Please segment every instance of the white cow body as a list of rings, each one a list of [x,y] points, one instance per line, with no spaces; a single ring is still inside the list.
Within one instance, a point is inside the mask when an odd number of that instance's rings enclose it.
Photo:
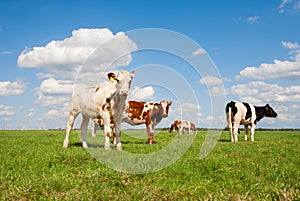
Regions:
[[[120,71],[117,76],[115,74],[111,73],[108,74],[109,79],[116,79],[117,82],[112,83],[99,87],[90,87],[80,86],[73,92],[71,106],[70,104],[69,119],[66,129],[66,136],[63,145],[64,149],[68,147],[69,135],[74,123],[74,121],[80,112],[82,115],[82,122],[81,126],[82,136],[82,143],[84,148],[88,148],[87,142],[86,135],[88,123],[90,118],[95,119],[95,118],[102,119],[103,121],[104,132],[106,136],[105,145],[105,149],[110,149],[109,137],[111,136],[110,122],[113,121],[115,125],[116,129],[116,135],[117,149],[121,150],[120,134],[121,122],[121,118],[125,107],[125,103],[127,96],[129,92],[131,81],[134,75],[134,71],[130,73],[126,71]]]

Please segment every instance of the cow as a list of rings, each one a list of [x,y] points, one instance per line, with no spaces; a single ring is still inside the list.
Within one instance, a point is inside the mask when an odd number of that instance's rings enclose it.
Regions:
[[[184,120],[174,120],[171,125],[170,130],[169,128],[169,133],[172,133],[175,129],[180,135],[184,133],[185,130],[189,131],[188,132],[188,134],[193,134],[191,133],[197,134],[197,129],[194,123],[192,122],[191,122]]]
[[[169,107],[171,106],[172,102],[173,101],[161,101],[160,103],[150,102],[144,102],[136,101],[130,100],[132,101],[128,101],[128,103],[125,109],[123,117],[123,121],[133,126],[138,125],[145,124],[146,126],[148,138],[148,144],[152,144],[155,143],[154,136],[154,129],[156,125],[160,123],[162,119],[168,117]]]
[[[238,128],[240,124],[243,124],[245,129],[245,133],[244,140],[247,141],[248,139],[248,127],[250,124],[251,130],[251,141],[254,141],[254,133],[257,122],[261,120],[262,118],[266,117],[270,117],[275,118],[278,116],[276,112],[272,109],[268,103],[264,106],[255,106],[251,104],[243,102],[238,102],[232,101],[228,103],[227,104],[225,109],[226,113],[227,125],[230,132],[231,138],[231,142],[237,142],[238,140]]]
[[[125,109],[123,113],[122,122],[125,122],[133,126],[138,125],[145,124],[146,126],[148,138],[148,143],[151,144],[155,143],[154,136],[154,129],[157,124],[161,122],[162,118],[164,118],[168,117],[169,106],[172,104],[172,101],[161,101],[160,103],[150,102],[142,102],[138,101],[130,100],[127,104]],[[103,127],[102,126],[102,122],[97,119],[92,121],[92,136],[96,136],[96,125]],[[111,125],[110,124],[111,128],[112,128],[116,127],[112,124]]]
[[[87,128],[90,118],[95,119],[95,118],[100,119],[103,121],[104,132],[106,137],[105,140],[105,149],[108,150],[110,149],[110,145],[109,138],[111,135],[111,129],[110,124],[112,123],[115,125],[116,135],[117,150],[122,150],[120,138],[120,132],[121,126],[122,114],[125,108],[126,102],[127,97],[129,92],[132,79],[136,73],[133,70],[130,74],[128,71],[123,70],[116,74],[111,72],[107,74],[109,80],[113,82],[109,84],[98,87],[90,87],[82,86],[73,92],[72,96],[72,100],[70,105],[69,116],[69,120],[67,124],[65,140],[64,139],[63,147],[68,148],[69,136],[75,120],[79,113],[83,114],[82,115],[81,131],[82,133],[82,144],[84,148],[88,148],[86,136]]]

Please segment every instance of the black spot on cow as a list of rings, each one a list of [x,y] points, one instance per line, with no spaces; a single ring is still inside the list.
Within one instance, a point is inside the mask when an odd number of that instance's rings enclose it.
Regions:
[[[234,117],[237,112],[237,106],[236,108],[235,103],[236,102],[233,101],[229,102],[226,106],[226,113],[230,112],[229,111],[229,108],[231,108],[232,115],[233,115]]]
[[[243,103],[247,110],[246,113],[245,120],[249,120],[247,119],[251,118],[252,114],[250,106],[248,103],[243,102]]]

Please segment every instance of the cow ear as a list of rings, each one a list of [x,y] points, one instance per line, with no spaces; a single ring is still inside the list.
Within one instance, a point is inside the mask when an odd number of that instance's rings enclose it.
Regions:
[[[116,79],[117,81],[117,79],[116,75],[112,72],[111,72],[107,74],[109,81],[114,82]]]
[[[270,104],[266,104],[265,109],[268,110],[270,106],[268,105]]]
[[[168,104],[169,107],[172,103],[172,101],[169,101]]]
[[[130,74],[132,78],[134,77],[135,73],[135,71],[133,69]]]

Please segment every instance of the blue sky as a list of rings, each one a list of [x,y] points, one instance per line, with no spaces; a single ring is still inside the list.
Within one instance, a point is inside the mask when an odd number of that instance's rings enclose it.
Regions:
[[[258,127],[277,128],[299,128],[300,122],[300,0],[244,1],[178,1],[53,1],[0,1],[0,129],[25,129],[64,128],[67,120],[67,113],[73,84],[79,81],[77,72],[80,68],[80,77],[91,85],[100,84],[106,80],[100,77],[108,68],[109,59],[125,52],[132,52],[111,65],[109,70],[125,69],[130,70],[135,69],[137,73],[132,84],[132,93],[129,98],[156,101],[164,99],[172,100],[173,104],[170,109],[170,116],[162,122],[160,126],[168,126],[176,117],[194,121],[200,127],[218,127],[225,122],[224,105],[218,104],[216,115],[212,115],[213,99],[219,99],[224,102],[232,100],[244,101],[257,105],[264,105],[268,102],[279,114],[279,119],[264,119],[258,123]],[[188,53],[183,56],[174,54],[169,51],[161,51],[156,47],[172,37],[164,39],[141,34],[140,30],[150,30],[146,28],[153,28],[186,39],[185,44],[174,41],[168,44]],[[93,52],[98,59],[97,68],[90,68],[88,62]],[[154,45],[154,50],[142,49],[144,41]],[[217,74],[204,73],[209,69],[217,70]],[[186,47],[192,41],[197,45]],[[105,46],[100,41],[109,41]],[[194,62],[195,66],[188,62]]]

